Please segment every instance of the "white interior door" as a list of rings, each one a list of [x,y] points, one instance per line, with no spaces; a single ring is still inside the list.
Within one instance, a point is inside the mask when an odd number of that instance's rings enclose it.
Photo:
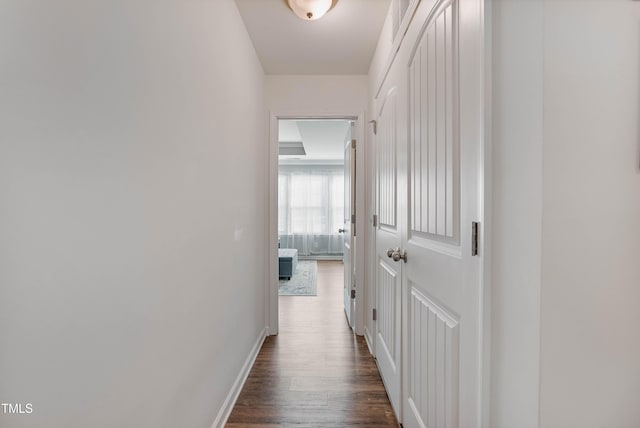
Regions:
[[[355,274],[354,270],[355,252],[355,232],[354,228],[355,218],[355,163],[356,159],[355,152],[355,140],[351,140],[349,135],[345,143],[344,158],[344,224],[340,231],[343,235],[344,287],[344,308],[349,324],[353,329],[355,318],[355,296],[352,294],[355,289]]]
[[[406,36],[412,48],[404,64],[408,69],[408,90],[407,189],[405,199],[407,226],[403,246],[407,259],[403,266],[403,421],[405,427],[480,427],[481,331],[481,299],[480,258],[472,255],[472,222],[478,221],[481,204],[478,182],[483,172],[481,153],[483,107],[482,100],[482,55],[483,39],[480,0],[446,0],[435,2],[422,1],[414,18],[419,23]]]
[[[398,179],[402,177],[399,167],[403,164],[399,161],[399,142],[404,137],[399,119],[404,116],[403,109],[401,80],[397,80],[394,65],[382,89],[381,96],[375,101],[378,107],[376,169],[376,195],[378,220],[376,228],[376,252],[375,256],[376,294],[375,351],[378,366],[390,400],[396,415],[401,416],[401,286],[402,264],[395,262],[389,257],[388,250],[401,247],[402,218],[398,204],[402,186]]]

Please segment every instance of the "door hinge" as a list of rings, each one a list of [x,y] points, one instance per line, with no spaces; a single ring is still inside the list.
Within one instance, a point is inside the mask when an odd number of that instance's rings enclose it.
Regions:
[[[356,297],[356,291],[357,290],[353,289],[351,291],[351,299],[355,299]]]
[[[351,216],[351,221],[353,233],[354,236],[356,236],[356,216],[357,215],[353,214]]]
[[[372,317],[373,321],[376,321],[377,319],[377,312],[376,308],[373,308],[372,313]]]
[[[474,256],[478,256],[479,248],[479,223],[477,222],[472,222],[472,230],[471,251],[471,255]]]
[[[371,120],[367,123],[369,123],[373,124],[373,134],[376,135],[377,133],[377,121],[375,120]]]
[[[352,148],[355,149],[356,149],[357,144],[357,140],[353,139],[351,142]]]
[[[377,227],[378,225],[378,218],[377,214],[374,214],[373,217],[373,227]]]

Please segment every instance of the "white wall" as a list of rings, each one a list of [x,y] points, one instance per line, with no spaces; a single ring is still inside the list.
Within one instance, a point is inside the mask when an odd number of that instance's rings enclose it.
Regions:
[[[267,75],[265,79],[265,99],[268,110],[274,113],[285,115],[356,115],[366,110],[368,92],[367,77],[363,75],[318,75],[314,76],[300,75]]]
[[[358,124],[361,129],[357,129],[355,137],[359,142],[357,153],[357,165],[364,165],[368,142],[365,138],[366,111],[368,94],[367,75],[266,75],[265,80],[265,102],[271,116],[270,131],[270,187],[269,194],[277,195],[277,117],[311,117],[335,116],[344,117],[364,115]],[[269,324],[271,333],[277,332],[277,276],[277,253],[273,252],[269,261],[270,269],[271,291]],[[364,168],[359,168],[358,173],[356,202],[357,208],[357,224],[365,225],[365,215],[362,208],[366,206],[366,196],[364,190]],[[277,201],[273,197],[269,205],[271,249],[277,247]],[[363,334],[364,307],[362,305],[356,309],[356,334]],[[356,291],[361,294],[364,286],[364,275],[356,273]],[[364,265],[364,252],[356,250],[356,272]],[[364,248],[367,243],[359,241],[360,231],[356,240],[356,248]],[[357,232],[363,229],[358,226]]]
[[[577,427],[637,427],[640,420],[640,335],[637,330],[640,323],[640,266],[640,135],[639,131],[640,67],[640,4],[623,0],[567,0],[527,1],[498,0],[493,2],[493,43],[494,223],[492,387],[491,427],[531,426],[572,428]]]
[[[577,6],[574,0],[548,0],[545,4],[543,208],[542,262],[540,427],[636,427],[640,426],[640,177],[640,64],[640,3],[623,0],[583,0]]]
[[[538,427],[539,343],[540,278],[542,219],[542,179],[543,71],[542,62],[544,34],[544,4],[540,1],[497,0],[493,2],[492,17],[493,44],[492,141],[493,196],[492,201],[493,222],[492,247],[491,318],[492,330],[491,362],[490,427]]]
[[[393,49],[393,20],[394,22],[393,9],[396,4],[391,4],[381,31],[368,73],[369,81],[370,102],[373,102],[377,94],[379,87],[382,82],[388,66]]]
[[[33,404],[32,415],[0,415],[1,427],[210,427],[249,353],[264,329],[264,254],[266,150],[262,71],[233,0],[162,2],[100,2],[20,0],[0,3],[0,328],[0,402]]]

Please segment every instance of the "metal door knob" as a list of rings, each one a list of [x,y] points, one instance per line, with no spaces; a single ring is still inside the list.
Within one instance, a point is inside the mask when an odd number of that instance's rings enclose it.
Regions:
[[[344,233],[347,231],[344,229],[340,228],[339,230],[338,228],[338,233]]]
[[[407,254],[405,251],[398,248],[393,252],[392,257],[392,259],[396,262],[403,260],[405,264],[407,261]]]
[[[406,264],[407,260],[407,253],[399,248],[395,248],[397,249],[388,249],[386,253],[387,257],[391,258],[395,261],[397,262],[401,260],[403,260]]]

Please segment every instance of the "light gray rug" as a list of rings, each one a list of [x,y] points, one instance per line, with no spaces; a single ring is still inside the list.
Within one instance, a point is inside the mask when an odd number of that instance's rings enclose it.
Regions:
[[[317,296],[317,262],[314,260],[299,260],[297,264],[296,270],[290,280],[279,280],[279,295],[284,296]]]

